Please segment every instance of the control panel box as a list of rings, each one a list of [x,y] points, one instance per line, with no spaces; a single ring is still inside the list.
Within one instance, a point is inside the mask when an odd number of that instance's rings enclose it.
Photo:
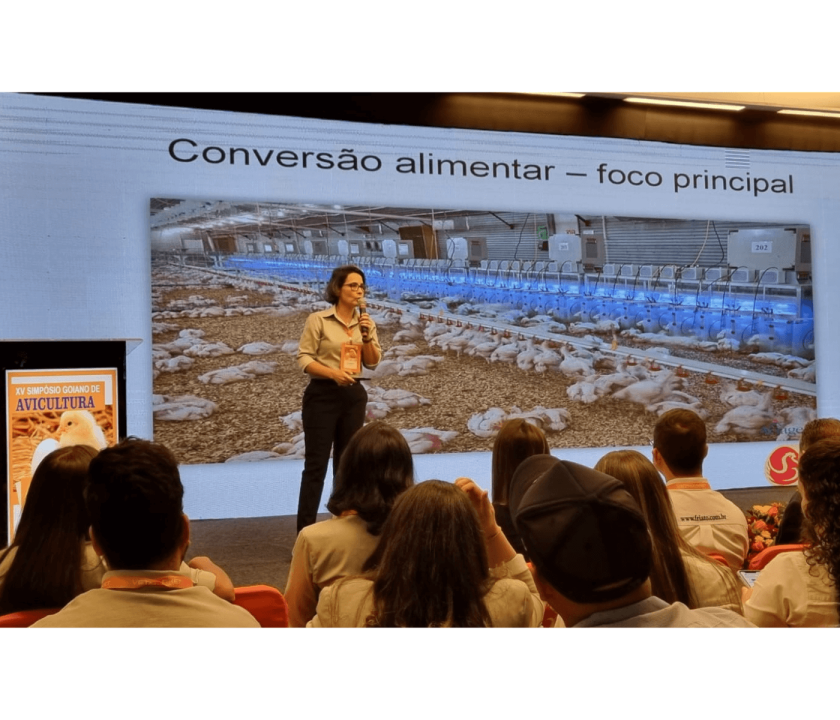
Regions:
[[[764,271],[774,270],[784,278],[783,270],[793,270],[797,261],[797,247],[803,240],[803,233],[795,228],[757,228],[731,231],[728,238],[728,263],[731,268],[749,271],[754,271],[745,274],[761,276]]]
[[[567,269],[577,270],[582,258],[582,246],[580,236],[575,234],[557,234],[549,237],[548,242],[548,254],[551,261],[557,262],[558,266],[566,265]]]

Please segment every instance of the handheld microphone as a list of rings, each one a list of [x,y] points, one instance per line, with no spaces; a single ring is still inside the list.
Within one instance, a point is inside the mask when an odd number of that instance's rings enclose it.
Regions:
[[[366,300],[362,297],[358,302],[358,308],[360,316],[366,312]],[[369,333],[367,327],[362,327],[360,328],[363,340],[367,342]]]

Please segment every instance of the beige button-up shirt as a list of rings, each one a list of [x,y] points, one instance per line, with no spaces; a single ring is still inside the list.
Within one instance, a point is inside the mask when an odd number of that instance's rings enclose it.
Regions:
[[[340,578],[352,575],[360,575],[364,564],[376,548],[379,538],[368,533],[366,522],[356,515],[347,515],[316,523],[302,529],[296,540],[284,595],[288,605],[290,627],[304,627],[315,616],[319,594],[323,588],[332,584]]]
[[[490,576],[496,580],[484,597],[484,602],[491,620],[493,627],[539,627],[544,617],[545,603],[541,600],[532,575],[522,555],[517,555],[502,566],[490,569]],[[370,578],[350,577],[340,580],[322,589],[317,606],[317,614],[305,627],[364,627],[367,617],[374,611],[373,582]],[[422,596],[423,588],[418,588],[417,592]]]
[[[300,341],[297,361],[299,366],[303,371],[311,362],[316,361],[328,367],[338,369],[340,365],[342,345],[348,341],[361,345],[362,339],[358,316],[355,312],[350,323],[346,324],[338,317],[335,305],[328,309],[312,313],[308,317]],[[374,326],[369,335],[380,359],[382,354],[376,328]],[[362,365],[372,369],[379,364],[365,364],[362,355]],[[361,375],[361,371],[355,375]]]

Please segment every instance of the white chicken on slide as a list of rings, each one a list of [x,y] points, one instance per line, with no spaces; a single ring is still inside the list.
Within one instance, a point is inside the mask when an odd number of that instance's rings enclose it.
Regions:
[[[87,445],[100,450],[108,446],[103,430],[97,423],[92,413],[86,410],[71,410],[64,412],[61,416],[57,433],[58,439],[48,438],[39,443],[34,452],[30,466],[31,474],[33,474],[42,460],[54,450],[75,445]]]
[[[758,405],[742,405],[729,410],[721,419],[714,429],[716,433],[734,432],[739,434],[752,435],[757,435],[773,426],[775,418],[771,410],[772,392],[768,391]]]
[[[449,431],[441,430],[431,427],[400,429],[400,432],[406,440],[413,455],[437,452],[444,444],[454,439],[458,435],[458,431]]]
[[[647,406],[668,399],[673,392],[683,385],[683,380],[669,371],[659,379],[643,380],[625,387],[613,393],[612,397],[619,400],[624,400]]]

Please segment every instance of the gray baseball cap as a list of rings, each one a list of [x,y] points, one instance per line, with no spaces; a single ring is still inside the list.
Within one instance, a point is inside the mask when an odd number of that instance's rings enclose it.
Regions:
[[[511,479],[509,502],[514,524],[532,561],[543,578],[561,594],[578,603],[595,603],[611,601],[632,592],[648,578],[651,569],[652,547],[646,521],[638,505],[619,480],[579,464],[560,460],[550,455],[534,455],[522,462]]]

